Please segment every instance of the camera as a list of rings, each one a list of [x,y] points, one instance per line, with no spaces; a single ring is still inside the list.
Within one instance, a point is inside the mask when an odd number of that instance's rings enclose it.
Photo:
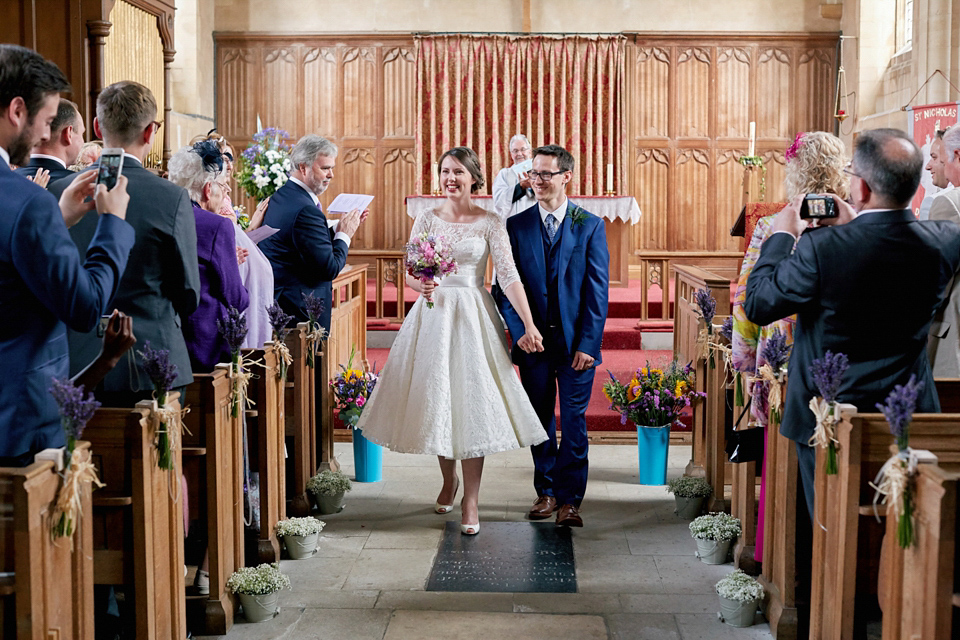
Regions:
[[[838,217],[838,212],[833,197],[814,194],[805,195],[800,208],[799,214],[801,219],[812,219],[816,220],[834,218]]]

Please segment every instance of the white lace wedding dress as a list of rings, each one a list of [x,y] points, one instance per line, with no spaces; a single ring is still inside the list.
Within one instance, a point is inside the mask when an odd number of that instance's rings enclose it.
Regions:
[[[411,236],[426,232],[442,236],[452,245],[459,272],[442,279],[433,294],[434,308],[427,308],[424,298],[417,299],[399,331],[373,393],[357,424],[365,437],[398,452],[439,455],[454,459],[472,458],[540,443],[548,439],[511,363],[503,325],[491,295],[482,285],[488,255],[491,251],[502,288],[519,280],[506,231],[500,219],[492,213],[472,223],[452,223],[441,220],[433,210],[418,215]]]

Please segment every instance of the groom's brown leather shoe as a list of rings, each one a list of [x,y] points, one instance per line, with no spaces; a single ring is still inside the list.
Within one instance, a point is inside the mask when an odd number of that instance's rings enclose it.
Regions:
[[[556,499],[552,496],[540,496],[528,512],[528,518],[536,520],[549,518],[557,508]]]
[[[576,506],[568,504],[564,504],[560,509],[557,515],[556,524],[561,526],[582,527],[583,523],[582,519]]]

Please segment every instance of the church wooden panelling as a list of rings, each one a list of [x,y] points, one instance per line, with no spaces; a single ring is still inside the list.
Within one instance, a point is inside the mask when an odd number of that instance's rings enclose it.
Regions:
[[[305,56],[303,90],[300,94],[303,98],[303,112],[304,116],[303,133],[310,132],[326,136],[335,137],[337,133],[337,118],[339,99],[337,88],[337,81],[339,68],[336,47],[323,46],[308,48]]]
[[[669,149],[657,149],[641,148],[636,151],[636,159],[633,172],[633,191],[642,212],[653,211],[667,211],[669,198],[668,178],[671,162]],[[652,216],[643,214],[639,223],[634,226],[634,234],[640,233],[639,246],[649,249],[665,250],[668,244],[667,239],[666,216]]]

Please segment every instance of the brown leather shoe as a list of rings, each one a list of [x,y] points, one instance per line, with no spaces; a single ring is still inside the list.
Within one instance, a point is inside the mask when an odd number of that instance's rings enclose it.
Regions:
[[[557,515],[556,524],[561,526],[582,527],[583,525],[583,521],[576,506],[568,504],[564,504],[559,510]]]
[[[549,518],[557,508],[556,498],[549,496],[540,496],[528,512],[528,518],[536,520]]]

